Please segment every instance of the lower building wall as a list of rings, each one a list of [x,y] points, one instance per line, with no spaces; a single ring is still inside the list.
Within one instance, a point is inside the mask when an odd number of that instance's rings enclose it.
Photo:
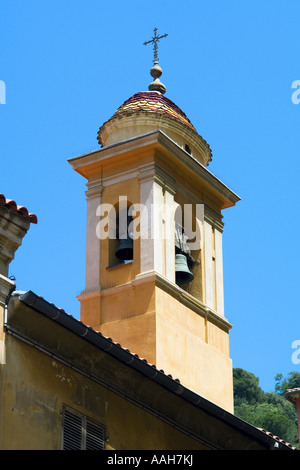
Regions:
[[[123,450],[158,449],[205,449],[203,445],[157,417],[130,402],[96,382],[84,376],[53,358],[22,342],[8,335],[6,339],[6,364],[2,364],[0,430],[0,450],[61,450],[63,409],[66,405],[82,413],[105,427],[106,449]]]

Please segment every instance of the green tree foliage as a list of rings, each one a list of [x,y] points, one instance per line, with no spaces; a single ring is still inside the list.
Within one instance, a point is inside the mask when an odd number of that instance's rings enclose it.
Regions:
[[[300,387],[300,373],[298,372],[290,372],[287,378],[284,378],[282,374],[277,374],[275,378],[276,383],[275,388],[275,389],[279,394],[283,394],[287,389],[291,389]]]
[[[274,392],[269,392],[265,393],[259,386],[259,379],[253,374],[242,369],[236,368],[233,372],[234,398],[234,405],[235,415],[247,422],[257,427],[273,433],[275,435],[298,448],[297,414],[295,406],[284,398],[284,391],[289,388],[300,387],[300,374],[292,371],[286,379],[280,373],[275,378],[276,383]]]
[[[259,379],[252,373],[246,371],[240,368],[233,369],[234,385],[234,402],[235,406],[239,406],[245,404],[253,405],[263,399],[264,394],[263,390],[259,386]]]

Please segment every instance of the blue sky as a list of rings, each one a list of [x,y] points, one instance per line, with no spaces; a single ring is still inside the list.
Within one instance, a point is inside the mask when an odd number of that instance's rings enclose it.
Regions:
[[[199,132],[211,146],[214,157],[208,169],[242,198],[236,207],[224,211],[224,238],[225,316],[233,326],[230,335],[230,349],[234,367],[244,368],[259,377],[261,387],[266,391],[274,389],[274,377],[279,371],[285,375],[294,370],[300,372],[300,365],[292,362],[292,342],[300,339],[299,322],[299,139],[300,105],[292,103],[292,82],[300,79],[300,5],[298,1],[256,0],[213,0],[160,1],[158,5],[143,1],[114,2],[66,0],[2,0],[0,16],[0,80],[6,84],[6,105],[0,105],[0,123],[1,193],[37,214],[39,223],[31,228],[11,265],[10,274],[16,277],[18,289],[33,291],[79,319],[79,303],[76,297],[84,289],[85,255],[85,180],[73,171],[67,159],[98,148],[96,137],[99,128],[130,95],[148,88],[153,48],[142,43],[152,37],[154,26],[160,34],[168,33],[168,37],[159,43],[159,58],[163,73],[162,80],[167,88],[166,96],[183,109]]]

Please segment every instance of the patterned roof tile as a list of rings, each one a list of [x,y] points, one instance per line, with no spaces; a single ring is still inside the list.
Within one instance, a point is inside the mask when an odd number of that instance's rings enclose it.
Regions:
[[[124,102],[117,110],[114,114],[111,119],[117,118],[125,114],[128,114],[138,110],[169,115],[170,117],[178,120],[189,127],[196,132],[196,130],[190,121],[182,110],[174,103],[169,99],[160,93],[156,92],[140,92],[135,94]]]
[[[106,122],[103,123],[98,132],[97,136],[99,144],[102,146],[106,145],[102,139],[105,134],[104,130],[107,124],[115,120],[122,119],[122,117],[147,114],[150,115],[159,115],[164,116],[175,122],[180,123],[199,141],[201,140],[202,144],[207,150],[207,154],[206,156],[207,160],[206,165],[212,158],[212,153],[209,145],[199,134],[185,113],[172,101],[161,93],[156,91],[143,91],[135,94],[125,101]]]

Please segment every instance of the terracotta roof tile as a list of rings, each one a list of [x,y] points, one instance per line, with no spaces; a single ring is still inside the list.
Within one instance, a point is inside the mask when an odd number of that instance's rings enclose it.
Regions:
[[[279,437],[273,434],[273,433],[266,430],[258,427],[257,429],[258,429],[266,434],[279,442],[284,444],[294,450],[297,450],[297,448],[293,446],[289,443],[285,441]]]
[[[35,214],[29,213],[27,208],[23,206],[19,206],[14,200],[8,199],[2,194],[0,192],[0,206],[4,206],[13,211],[18,213],[29,220],[31,224],[32,223],[37,224],[37,217]]]

